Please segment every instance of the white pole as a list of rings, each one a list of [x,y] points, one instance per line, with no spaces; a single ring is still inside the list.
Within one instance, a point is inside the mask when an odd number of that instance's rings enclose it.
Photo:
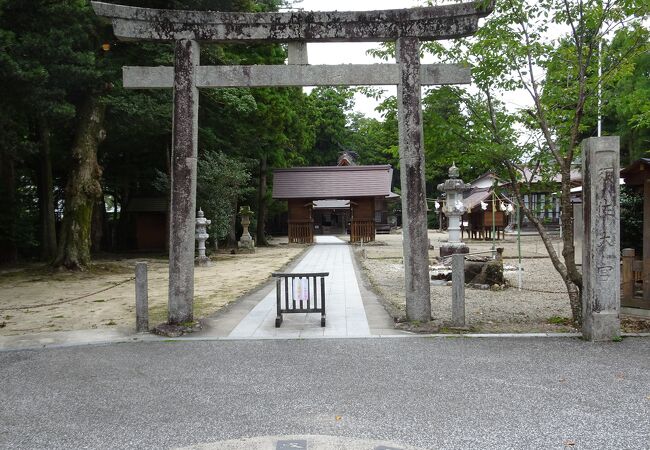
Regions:
[[[522,262],[521,239],[521,215],[520,206],[517,202],[517,226],[518,232],[517,236],[518,252],[518,290],[521,291],[522,287]]]
[[[602,136],[602,39],[603,38],[599,37],[598,52],[598,125],[597,136],[600,137]]]

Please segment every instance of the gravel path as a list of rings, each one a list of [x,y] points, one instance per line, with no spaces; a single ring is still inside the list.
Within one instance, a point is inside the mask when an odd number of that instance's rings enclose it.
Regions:
[[[561,278],[552,265],[540,240],[533,236],[526,236],[522,243],[523,263],[523,290],[512,287],[497,291],[466,288],[466,310],[467,324],[477,331],[492,332],[561,332],[576,331],[571,327],[557,322],[571,317],[568,297]],[[388,304],[389,308],[394,316],[403,318],[405,309],[404,284],[404,269],[401,259],[401,235],[380,235],[376,244],[366,247],[366,259],[360,257],[361,263],[371,283]],[[433,326],[442,327],[451,319],[451,286],[439,286],[431,285],[431,296]],[[504,242],[497,242],[497,247],[504,247],[505,266],[517,267],[517,242],[511,238]],[[430,237],[435,249],[431,251],[431,258],[437,257],[439,244],[446,236],[431,231]],[[470,242],[471,252],[485,251],[491,249],[491,242]],[[517,270],[505,271],[510,286],[517,286]]]

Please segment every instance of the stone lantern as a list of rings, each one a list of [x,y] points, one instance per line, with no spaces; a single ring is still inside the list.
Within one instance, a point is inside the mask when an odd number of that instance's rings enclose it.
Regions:
[[[239,214],[241,218],[241,222],[243,229],[243,233],[240,239],[238,245],[241,252],[248,253],[255,253],[255,245],[248,228],[250,224],[250,220],[253,213],[249,206],[242,206],[240,209]]]
[[[196,259],[196,264],[200,267],[206,267],[210,266],[210,261],[206,254],[206,248],[205,243],[209,236],[207,232],[207,226],[211,224],[211,220],[205,219],[203,211],[200,208],[197,214],[196,225],[196,239],[198,242],[198,251],[199,255]]]
[[[448,217],[448,231],[449,237],[447,243],[442,245],[440,251],[441,257],[459,253],[469,253],[469,248],[462,241],[461,229],[460,227],[462,215],[466,212],[466,208],[463,203],[463,193],[471,188],[471,185],[463,182],[459,177],[459,170],[454,164],[449,170],[449,178],[445,182],[438,185],[438,190],[446,193],[447,201],[446,205],[443,209],[443,213]]]

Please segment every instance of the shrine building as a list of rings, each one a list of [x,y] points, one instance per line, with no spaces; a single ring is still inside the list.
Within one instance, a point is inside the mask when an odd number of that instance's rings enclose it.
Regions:
[[[288,234],[290,243],[313,243],[314,234],[350,234],[350,242],[367,242],[374,241],[376,231],[389,231],[395,224],[394,218],[388,214],[388,202],[399,197],[391,191],[393,168],[389,165],[371,165],[367,166],[347,165],[322,167],[304,167],[274,170],[273,199],[288,201]]]

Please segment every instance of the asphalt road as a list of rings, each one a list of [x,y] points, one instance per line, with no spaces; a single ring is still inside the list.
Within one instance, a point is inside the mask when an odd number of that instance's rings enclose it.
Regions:
[[[295,436],[318,435],[390,442],[427,449],[450,448],[518,448],[650,449],[650,338],[628,338],[619,343],[592,344],[576,339],[529,339],[399,338],[387,339],[177,342],[140,343],[25,351],[0,352],[0,448],[166,448],[208,444],[213,448],[227,448],[218,441],[264,436]]]

